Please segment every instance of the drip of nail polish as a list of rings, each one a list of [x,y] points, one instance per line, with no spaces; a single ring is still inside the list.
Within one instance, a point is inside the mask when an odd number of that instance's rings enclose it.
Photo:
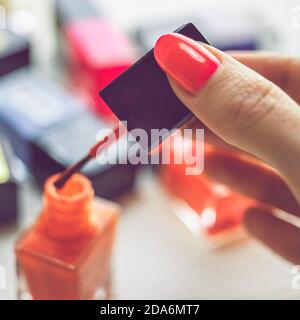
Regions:
[[[54,185],[57,189],[61,189],[69,179],[72,175],[78,172],[91,160],[95,158],[100,152],[100,148],[102,147],[101,153],[105,149],[109,147],[113,142],[117,141],[120,137],[120,129],[118,125],[111,133],[107,135],[93,146],[89,151],[87,155],[82,158],[81,160],[76,163],[72,165],[63,172],[55,182]]]

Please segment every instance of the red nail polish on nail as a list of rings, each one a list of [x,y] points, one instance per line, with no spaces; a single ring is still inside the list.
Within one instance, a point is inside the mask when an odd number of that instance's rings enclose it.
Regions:
[[[191,39],[179,34],[171,33],[160,37],[156,43],[154,50],[154,55],[156,60],[162,69],[181,85],[184,88],[191,93],[195,93],[202,88],[217,69],[221,62],[211,53],[205,48]]]

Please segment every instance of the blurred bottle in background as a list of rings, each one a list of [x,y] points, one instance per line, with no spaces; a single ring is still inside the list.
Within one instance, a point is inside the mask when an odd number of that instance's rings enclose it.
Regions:
[[[176,19],[171,17],[168,19],[160,20],[155,23],[146,23],[135,30],[134,35],[137,41],[144,50],[150,50],[154,45],[158,37],[164,34],[176,29],[178,25],[189,22],[193,22],[212,45],[222,50],[270,50],[275,46],[278,40],[278,29],[268,19],[259,12],[253,9],[249,10],[243,6],[229,7],[223,5],[215,6],[204,5],[198,12],[193,11],[188,14],[179,15]]]
[[[109,18],[102,15],[97,8],[94,7],[91,0],[66,0],[62,1],[57,1],[57,17],[59,30],[63,36],[61,43],[64,49],[65,59],[70,82],[73,87],[73,91],[84,99],[86,103],[103,116],[111,116],[112,114],[110,110],[98,94],[99,91],[128,68],[135,61],[135,50],[127,34],[119,28],[111,23]]]
[[[192,140],[185,139],[184,143],[174,135],[174,143],[168,144],[170,155],[171,163],[161,165],[159,171],[159,177],[170,199],[171,208],[176,215],[195,236],[202,237],[210,247],[218,247],[243,238],[245,234],[241,224],[241,220],[245,211],[253,201],[230,190],[229,188],[221,184],[210,181],[201,173],[193,175],[188,175],[186,169],[192,165],[186,163],[182,154],[186,153],[197,154],[194,148],[201,148],[204,153],[209,151],[212,152],[214,147]],[[175,159],[183,159],[183,163],[178,163]]]

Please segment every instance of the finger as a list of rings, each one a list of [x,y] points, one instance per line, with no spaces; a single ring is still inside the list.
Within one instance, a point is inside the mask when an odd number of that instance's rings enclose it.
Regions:
[[[282,173],[300,202],[300,172],[298,168],[298,159],[300,159],[300,139],[298,139],[300,124],[300,107],[277,86],[229,56],[209,46],[204,46],[184,36],[176,34],[167,34],[157,41],[154,52],[156,60],[169,77],[171,86],[179,99],[209,128],[228,143],[254,155],[268,163]]]
[[[260,209],[252,208],[247,211],[244,216],[243,221],[245,226],[249,233],[258,239],[270,248],[275,252],[286,259],[295,264],[300,264],[300,229],[293,225],[287,222],[282,220],[268,212]]]
[[[286,57],[274,53],[259,51],[261,52],[253,51],[228,51],[227,53],[232,57],[248,67],[254,70],[280,87],[294,99],[298,102],[300,101],[300,93],[299,86],[300,76],[299,78],[300,70],[300,58]],[[206,141],[222,148],[230,149],[229,145],[224,142],[210,131],[206,130]],[[199,121],[192,120],[193,127],[198,128],[204,125]]]
[[[210,151],[205,153],[205,169],[204,173],[212,179],[228,186],[232,189],[240,193],[263,202],[267,204],[298,216],[300,216],[300,207],[297,201],[281,177],[274,171],[254,160],[235,154],[218,151]]]
[[[285,57],[267,52],[247,52],[237,51],[235,52],[228,52],[231,56],[243,64],[259,73],[263,76],[269,80],[273,82],[281,88],[294,99],[299,103],[300,101],[300,93],[299,86],[300,76],[299,78],[300,70],[300,58]]]

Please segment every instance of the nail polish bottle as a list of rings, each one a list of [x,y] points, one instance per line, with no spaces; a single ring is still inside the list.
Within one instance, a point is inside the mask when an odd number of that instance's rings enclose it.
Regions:
[[[119,28],[111,23],[108,18],[103,16],[91,0],[65,0],[63,1],[57,1],[57,8],[58,24],[62,35],[65,60],[71,84],[75,89],[73,91],[80,95],[94,110],[102,115],[111,116],[111,112],[105,103],[96,93],[104,87],[129,67],[134,62],[135,51],[128,36]]]
[[[109,294],[111,258],[116,226],[120,209],[116,204],[94,197],[94,192],[89,180],[81,174],[75,174],[61,190],[57,190],[54,185],[58,175],[49,178],[45,184],[44,193],[44,206],[39,217],[32,227],[23,234],[17,242],[15,247],[17,262],[17,268],[19,284],[18,299],[57,300],[106,299]]]
[[[201,173],[194,175],[188,175],[186,169],[191,166],[184,162],[178,164],[171,161],[171,164],[165,164],[160,166],[159,175],[162,184],[171,200],[171,209],[175,214],[193,234],[205,240],[207,245],[211,247],[218,247],[242,239],[245,235],[244,231],[241,225],[242,218],[245,211],[253,201],[232,191],[224,185],[210,181]],[[170,159],[181,158],[177,155],[184,150],[177,145],[175,149],[173,144],[170,144]],[[184,144],[185,151],[195,155],[196,142],[192,140],[190,144]],[[213,147],[205,145],[204,150],[212,149]],[[185,149],[190,147],[190,151]]]

